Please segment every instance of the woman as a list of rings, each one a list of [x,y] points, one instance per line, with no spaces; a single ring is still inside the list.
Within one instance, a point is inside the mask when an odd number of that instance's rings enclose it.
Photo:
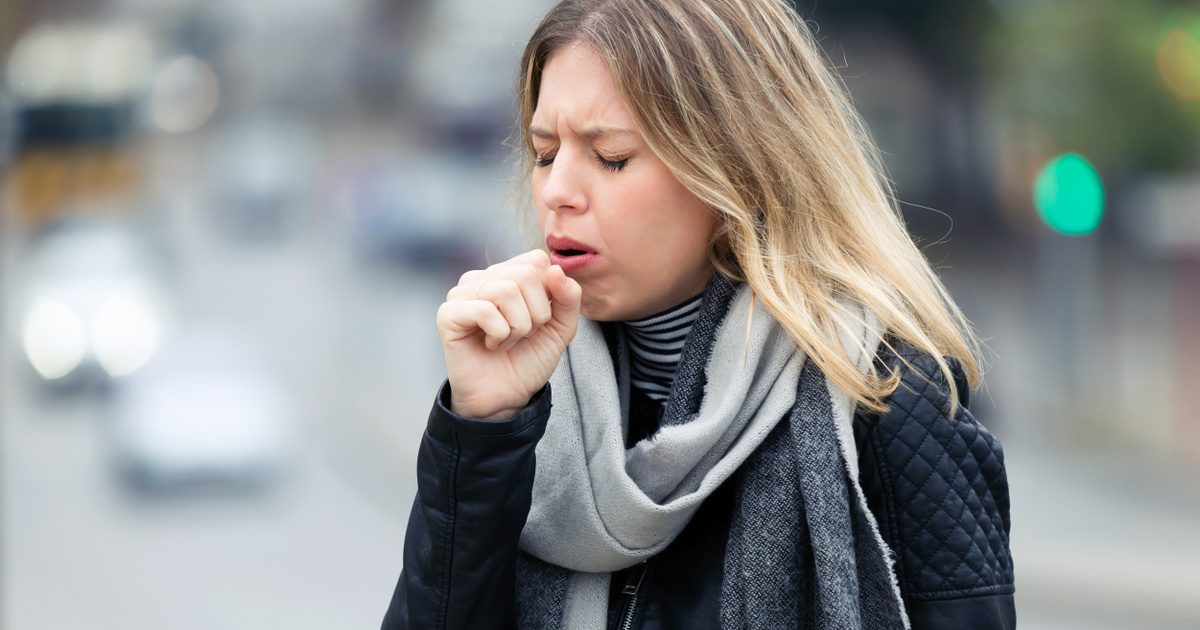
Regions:
[[[799,17],[781,0],[565,0],[543,19],[524,50],[519,90],[522,142],[541,239],[538,248],[460,278],[436,316],[448,373],[431,412],[418,457],[418,491],[405,541],[403,569],[383,628],[1014,628],[1007,486],[999,443],[967,411],[969,389],[979,385],[978,346],[968,324],[906,232],[862,123]]]

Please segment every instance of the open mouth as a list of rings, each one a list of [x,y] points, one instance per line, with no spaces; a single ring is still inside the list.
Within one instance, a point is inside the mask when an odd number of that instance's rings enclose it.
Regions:
[[[571,273],[592,265],[593,262],[598,258],[598,254],[592,251],[573,248],[553,249],[550,255],[551,263],[560,266],[564,272]]]

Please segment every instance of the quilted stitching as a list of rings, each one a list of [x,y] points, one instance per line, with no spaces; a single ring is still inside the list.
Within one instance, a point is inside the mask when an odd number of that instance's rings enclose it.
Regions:
[[[896,529],[889,543],[898,554],[906,598],[918,600],[1012,591],[1013,569],[1009,546],[1009,500],[1001,446],[994,436],[978,423],[964,404],[953,421],[948,418],[949,394],[947,385],[933,358],[905,344],[896,344],[897,351],[917,369],[901,368],[902,384],[888,400],[891,410],[879,417],[874,433],[882,456],[881,472],[890,490],[890,518]],[[959,365],[950,363],[960,387],[965,385]],[[888,356],[888,362],[899,366],[894,356]]]

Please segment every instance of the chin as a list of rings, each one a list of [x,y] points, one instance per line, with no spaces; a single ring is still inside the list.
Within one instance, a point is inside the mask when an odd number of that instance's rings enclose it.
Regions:
[[[580,314],[589,320],[599,322],[606,321],[603,309],[598,309],[588,305],[585,300],[585,303],[581,305]]]
[[[580,313],[589,320],[599,322],[617,321],[621,319],[617,310],[607,301],[601,298],[595,298],[589,299],[585,292],[580,308]]]

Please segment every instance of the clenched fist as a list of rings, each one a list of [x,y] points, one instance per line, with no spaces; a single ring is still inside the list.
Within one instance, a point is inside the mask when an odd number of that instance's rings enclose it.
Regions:
[[[548,253],[535,249],[481,270],[468,271],[450,291],[437,313],[437,326],[443,349],[451,395],[451,411],[467,417],[494,420],[510,417],[526,405],[532,396],[546,384],[577,330],[582,288],[557,265],[551,265]]]

